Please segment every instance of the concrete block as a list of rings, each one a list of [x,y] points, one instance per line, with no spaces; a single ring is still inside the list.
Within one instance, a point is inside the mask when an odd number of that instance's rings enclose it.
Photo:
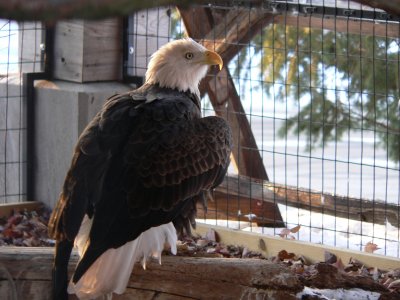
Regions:
[[[35,85],[36,96],[35,139],[35,151],[36,155],[34,164],[35,174],[35,195],[33,200],[41,201],[53,208],[58,198],[66,173],[70,165],[73,150],[79,136],[88,123],[99,110],[107,98],[117,93],[128,91],[131,87],[123,84],[110,82],[106,83],[99,83],[77,84],[69,82],[59,81],[50,82],[48,81],[37,81]]]

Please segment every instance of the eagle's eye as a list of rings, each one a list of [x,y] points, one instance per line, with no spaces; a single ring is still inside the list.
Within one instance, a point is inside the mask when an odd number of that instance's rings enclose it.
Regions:
[[[188,51],[185,55],[185,57],[186,59],[191,60],[193,57],[194,56],[193,53],[189,52]]]

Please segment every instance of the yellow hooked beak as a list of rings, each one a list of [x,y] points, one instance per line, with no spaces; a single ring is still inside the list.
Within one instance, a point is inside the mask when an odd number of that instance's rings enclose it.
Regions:
[[[207,50],[204,55],[205,55],[205,63],[209,65],[217,65],[219,66],[219,70],[221,70],[223,66],[223,62],[221,57],[220,56],[220,55],[215,52]]]

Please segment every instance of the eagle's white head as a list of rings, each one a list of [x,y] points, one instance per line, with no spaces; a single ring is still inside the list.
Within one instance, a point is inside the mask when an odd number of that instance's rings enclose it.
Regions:
[[[188,91],[199,95],[199,82],[207,73],[208,66],[213,65],[218,65],[221,70],[223,63],[221,57],[215,52],[207,50],[206,48],[193,40],[188,38],[188,39],[175,40],[163,46],[153,54],[150,60],[146,74],[146,83],[154,84],[158,84],[162,87],[166,87],[176,89],[180,91]]]

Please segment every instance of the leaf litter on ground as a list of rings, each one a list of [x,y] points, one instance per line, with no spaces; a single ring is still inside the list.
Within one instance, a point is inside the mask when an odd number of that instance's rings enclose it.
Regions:
[[[304,257],[283,249],[275,256],[266,258],[263,253],[251,250],[244,245],[226,245],[220,241],[218,234],[215,230],[211,229],[204,236],[200,235],[182,238],[178,243],[178,256],[210,257],[223,258],[236,258],[267,259],[275,263],[282,264],[291,270],[305,286],[320,289],[336,290],[345,289],[350,290],[355,288],[380,293],[379,299],[383,300],[392,299],[400,299],[400,269],[382,271],[375,267],[367,267],[356,259],[352,258],[348,262],[344,262],[333,253],[325,251],[325,262],[311,263]],[[49,238],[47,232],[47,224],[52,210],[42,205],[33,211],[21,210],[12,212],[10,216],[0,218],[0,246],[46,247],[55,245],[55,241]],[[300,225],[282,232],[279,235],[287,239],[289,234],[299,232]],[[366,245],[364,251],[372,253],[378,246],[372,243]],[[320,297],[301,295],[301,299],[327,299],[325,295]],[[264,240],[260,239],[265,247],[259,248],[265,251],[267,247]]]

